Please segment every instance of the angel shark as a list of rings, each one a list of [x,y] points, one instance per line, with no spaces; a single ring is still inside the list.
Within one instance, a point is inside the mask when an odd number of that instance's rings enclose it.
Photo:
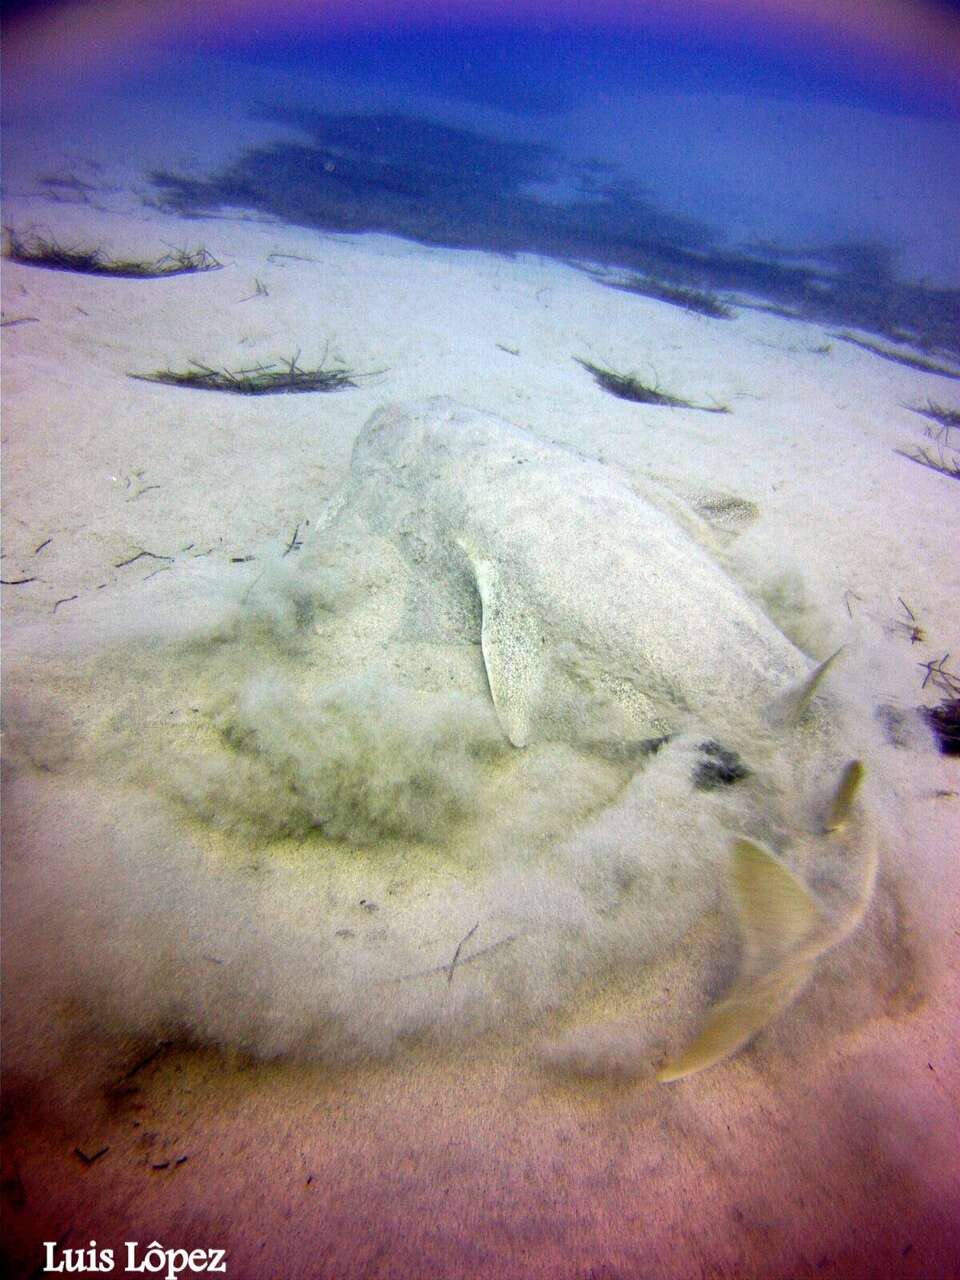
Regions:
[[[355,441],[349,485],[339,505],[398,548],[411,573],[419,614],[454,616],[478,634],[487,684],[503,732],[518,751],[543,738],[565,738],[590,749],[619,751],[637,761],[682,742],[700,752],[690,795],[755,775],[747,830],[731,833],[729,884],[742,936],[740,973],[725,996],[709,1010],[698,1036],[660,1070],[660,1080],[678,1080],[737,1051],[800,991],[819,957],[855,927],[871,898],[876,868],[875,844],[858,795],[864,767],[844,747],[839,715],[822,690],[831,659],[817,666],[779,628],[724,567],[715,535],[688,504],[654,481],[626,479],[608,466],[492,417],[440,398],[377,411]]]

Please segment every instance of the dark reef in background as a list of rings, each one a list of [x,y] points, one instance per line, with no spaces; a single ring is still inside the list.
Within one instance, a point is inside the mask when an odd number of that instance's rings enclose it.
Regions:
[[[898,281],[886,248],[870,244],[826,245],[798,251],[771,245],[723,247],[706,225],[658,209],[637,187],[619,179],[603,159],[575,169],[547,147],[501,140],[404,114],[340,115],[274,105],[260,108],[258,117],[301,128],[310,139],[302,144],[283,142],[249,148],[232,165],[201,181],[162,171],[151,176],[163,207],[187,216],[209,215],[224,207],[243,207],[298,225],[330,231],[392,233],[424,244],[507,253],[526,252],[623,268],[684,288],[739,291],[798,318],[857,327],[927,351],[960,356],[960,291]],[[561,191],[563,199],[541,197],[534,188],[539,183]]]
[[[573,202],[558,204],[524,192],[529,184],[554,181],[563,165],[548,147],[500,140],[418,118],[401,115],[337,115],[290,108],[261,108],[258,117],[301,128],[311,136],[312,144],[277,143],[247,150],[235,164],[206,180],[196,181],[161,172],[152,176],[166,206],[187,215],[208,212],[227,206],[245,206],[299,225],[350,232],[377,231],[404,236],[422,243],[499,252],[538,252],[564,258],[589,253],[599,244],[625,251],[637,239],[692,247],[710,240],[707,229],[691,220],[662,213],[628,186],[611,182],[608,167],[600,162],[574,175]]]

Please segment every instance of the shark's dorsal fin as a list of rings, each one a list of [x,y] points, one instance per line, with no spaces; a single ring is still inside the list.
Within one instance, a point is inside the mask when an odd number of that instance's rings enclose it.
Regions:
[[[847,824],[852,808],[865,774],[864,766],[860,760],[853,760],[846,765],[832,800],[824,826],[826,832],[832,834],[840,833]]]
[[[779,697],[771,708],[770,717],[774,723],[793,727],[799,723],[824,679],[835,662],[844,650],[842,646],[820,664],[798,684]]]
[[[657,1073],[659,1081],[673,1081],[694,1073],[733,1054],[796,996],[810,975],[817,953],[806,946],[821,917],[816,903],[802,882],[769,850],[753,840],[741,838],[734,843],[730,877],[743,937],[744,957],[740,976],[729,993],[710,1011],[702,1031],[680,1056]]]
[[[482,609],[481,647],[488,684],[497,715],[504,732],[514,746],[523,748],[530,740],[533,712],[544,677],[543,640],[537,622],[501,580],[500,572],[494,562],[476,556],[461,542],[473,571]]]

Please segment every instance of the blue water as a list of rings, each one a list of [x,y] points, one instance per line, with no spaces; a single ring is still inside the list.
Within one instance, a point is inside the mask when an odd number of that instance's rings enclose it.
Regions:
[[[827,30],[818,41],[757,23],[724,38],[689,21],[684,29],[614,32],[601,23],[471,26],[437,19],[411,30],[319,33],[315,27],[243,21],[243,11],[224,8],[221,22],[114,40],[81,14],[72,27],[62,75],[24,23],[44,8],[20,4],[7,11],[9,31],[6,194],[45,193],[61,200],[77,169],[38,169],[36,137],[43,134],[72,146],[72,156],[109,147],[141,179],[141,196],[189,217],[235,207],[317,229],[393,233],[426,243],[511,253],[522,251],[638,272],[686,288],[733,291],[818,320],[852,325],[929,349],[960,351],[960,239],[954,234],[960,186],[960,99],[948,73],[901,48],[877,56]]]

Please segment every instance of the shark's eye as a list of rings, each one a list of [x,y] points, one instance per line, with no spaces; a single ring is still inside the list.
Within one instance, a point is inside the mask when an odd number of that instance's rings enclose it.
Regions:
[[[694,771],[693,783],[696,788],[702,790],[710,790],[722,785],[730,785],[748,776],[750,772],[737,754],[723,747],[715,741],[700,743],[699,749],[707,758],[699,761]]]

